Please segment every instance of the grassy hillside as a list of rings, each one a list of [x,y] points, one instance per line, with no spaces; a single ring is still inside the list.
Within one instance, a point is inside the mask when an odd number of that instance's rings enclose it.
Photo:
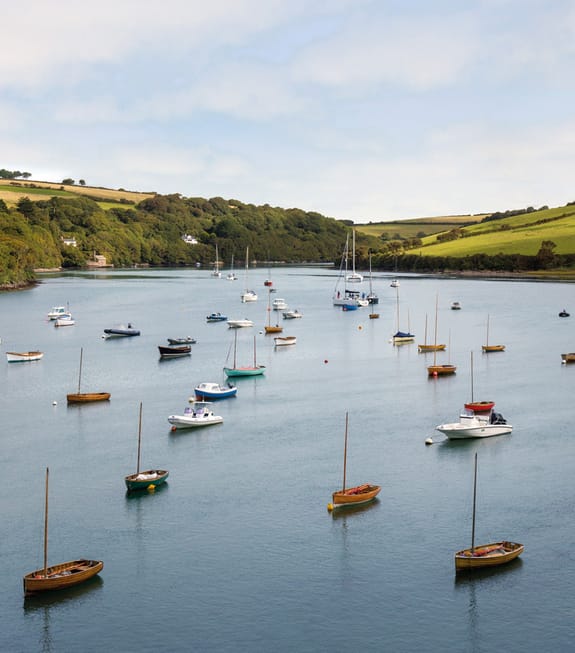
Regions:
[[[422,238],[422,247],[412,250],[423,256],[452,256],[460,257],[481,253],[489,255],[508,254],[536,255],[543,241],[552,241],[556,246],[555,253],[560,254],[575,253],[575,206],[564,206],[515,216],[468,226],[461,229],[461,237],[444,242],[438,242],[437,235]]]
[[[365,224],[356,224],[356,232],[379,238],[385,234],[387,240],[404,239],[427,236],[461,227],[467,224],[472,224],[480,221],[489,214],[480,214],[476,215],[440,216],[436,217],[420,218]]]
[[[127,204],[136,204],[147,198],[154,197],[155,193],[134,192],[123,190],[117,190],[88,186],[66,185],[50,182],[38,181],[2,180],[0,182],[0,198],[9,206],[15,206],[22,197],[27,197],[33,201],[47,200],[51,197],[68,197],[87,196],[95,200],[106,209],[114,207],[123,207]]]

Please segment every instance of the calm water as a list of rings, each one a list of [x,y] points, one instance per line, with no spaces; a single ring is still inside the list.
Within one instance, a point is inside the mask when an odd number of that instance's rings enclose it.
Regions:
[[[0,651],[300,651],[572,651],[575,630],[572,598],[575,588],[572,479],[575,450],[572,413],[575,366],[561,365],[560,353],[575,350],[574,318],[560,319],[557,314],[564,306],[575,315],[574,288],[569,284],[401,278],[401,325],[423,342],[425,318],[428,314],[428,341],[433,341],[435,298],[439,294],[438,339],[452,346],[437,359],[459,366],[454,378],[427,379],[426,367],[434,356],[418,354],[416,343],[394,348],[388,340],[396,328],[396,301],[389,277],[377,276],[373,283],[380,297],[380,320],[368,320],[369,309],[345,313],[330,306],[336,276],[330,270],[273,269],[276,294],[305,315],[301,320],[283,321],[284,335],[297,335],[297,346],[274,351],[272,338],[261,333],[266,317],[265,270],[254,270],[249,283],[261,294],[257,304],[240,304],[243,280],[211,279],[207,271],[114,271],[50,276],[33,290],[0,295],[0,333],[3,351],[44,350],[42,362],[0,365],[2,389],[3,533],[0,543],[2,569]],[[238,332],[238,363],[249,363],[256,334],[258,362],[266,365],[265,377],[239,380],[238,397],[216,404],[225,424],[198,431],[170,432],[167,415],[183,410],[198,381],[219,381],[233,338],[225,324],[207,324],[204,316],[213,311],[254,319],[256,327]],[[70,591],[23,600],[22,575],[41,566],[45,466],[51,471],[49,554],[51,564],[82,556],[104,559],[102,576]],[[476,450],[479,458],[477,542],[511,538],[526,544],[522,558],[505,568],[456,579],[452,554],[470,543],[473,459]],[[513,435],[451,444],[433,429],[441,422],[454,420],[470,394],[470,352],[474,350],[474,399],[491,399],[514,427]],[[341,483],[345,411],[349,411],[348,483],[377,482],[383,486],[379,501],[361,510],[329,514],[325,506]],[[170,469],[169,483],[154,494],[127,497],[123,479],[136,468],[139,401],[143,402],[142,466]],[[84,349],[82,391],[111,391],[110,403],[67,407],[65,396],[77,388],[80,347]],[[197,338],[191,358],[159,362],[156,345],[184,335]],[[68,304],[75,315],[76,326],[57,329],[44,316],[53,305]],[[137,339],[102,340],[103,328],[129,321],[143,332]],[[490,314],[490,343],[508,346],[503,354],[481,355]],[[449,310],[454,300],[461,302],[462,311]]]

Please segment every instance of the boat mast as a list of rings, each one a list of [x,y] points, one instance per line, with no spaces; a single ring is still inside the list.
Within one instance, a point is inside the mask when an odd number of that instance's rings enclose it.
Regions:
[[[79,370],[78,390],[78,394],[80,394],[81,379],[82,369],[83,349],[82,347],[81,349],[80,363]]]
[[[490,345],[489,344],[489,313],[487,317],[486,337],[486,346]]]
[[[373,293],[372,288],[372,275],[371,256],[371,251],[370,249],[369,256],[369,289],[370,297]]]
[[[476,495],[477,473],[477,452],[475,452],[474,469],[474,480],[473,501],[472,524],[472,537],[471,548],[472,554],[474,551],[475,529],[476,507]]]
[[[48,577],[47,576],[47,556],[48,534],[48,496],[49,474],[49,469],[47,466],[46,470],[45,489],[45,509],[44,532],[44,578]]]
[[[471,351],[470,354],[471,364],[470,362],[471,376],[471,402],[473,402],[474,394],[473,373],[473,351]]]
[[[344,453],[343,476],[343,484],[342,493],[345,493],[346,481],[346,472],[347,450],[348,428],[348,412],[346,412],[345,432],[344,447]]]
[[[139,474],[140,470],[141,443],[141,436],[142,414],[142,402],[140,402],[139,413],[139,420],[138,437],[138,441],[137,464],[137,474]]]
[[[255,369],[257,367],[256,360],[256,337],[254,334],[254,341],[253,360],[253,365]]]
[[[436,366],[437,341],[437,331],[438,309],[438,295],[436,292],[436,297],[435,318],[434,343],[434,361],[433,365]]]
[[[234,334],[234,348],[233,365],[233,369],[236,369],[236,363],[237,343],[237,329],[235,329]]]

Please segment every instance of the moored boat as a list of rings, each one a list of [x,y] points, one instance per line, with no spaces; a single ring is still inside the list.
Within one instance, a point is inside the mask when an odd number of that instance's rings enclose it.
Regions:
[[[47,314],[47,318],[50,320],[55,320],[59,317],[68,313],[69,312],[66,306],[55,306],[51,308],[51,309]]]
[[[297,310],[289,310],[285,312],[282,313],[284,319],[295,319],[302,318],[303,314],[296,309]]]
[[[191,337],[186,337],[184,338],[167,338],[169,344],[172,345],[177,345],[196,344],[196,339],[195,339]]]
[[[193,406],[184,408],[184,414],[178,415],[170,415],[167,420],[172,426],[172,430],[181,429],[203,427],[223,423],[223,416],[215,415],[211,407],[210,402],[196,402]]]
[[[561,354],[562,362],[564,364],[571,363],[575,362],[575,352],[570,352],[572,353],[567,353]]]
[[[223,385],[213,382],[203,382],[194,387],[195,398],[199,400],[215,400],[233,397],[237,396],[237,387],[231,384]]]
[[[369,483],[351,487],[346,487],[347,450],[348,434],[348,413],[346,413],[344,447],[343,478],[342,489],[332,493],[332,501],[327,507],[329,511],[342,507],[357,506],[373,500],[380,492],[381,486]]]
[[[274,339],[274,343],[276,347],[279,346],[284,346],[295,345],[297,341],[297,337],[295,336],[286,336],[284,337],[275,337]]]
[[[477,451],[474,458],[473,510],[472,513],[472,524],[471,547],[459,551],[455,553],[455,568],[456,572],[469,571],[480,568],[484,568],[502,565],[510,562],[519,556],[524,550],[524,545],[522,544],[505,540],[476,546],[475,541],[476,502],[477,486]]]
[[[104,333],[103,338],[107,339],[112,338],[131,337],[140,335],[140,331],[132,327],[133,326],[129,323],[127,327],[122,325],[116,327],[104,329]]]
[[[44,355],[44,353],[39,351],[29,351],[27,352],[6,352],[7,360],[9,362],[24,362],[40,360]]]
[[[253,321],[246,318],[242,319],[231,319],[227,320],[228,328],[238,328],[253,327],[254,324]]]
[[[103,568],[103,562],[99,560],[78,559],[51,566],[47,564],[48,550],[48,503],[49,469],[46,467],[45,488],[44,542],[44,566],[23,576],[23,585],[25,596],[41,592],[68,588],[85,581],[99,573]]]
[[[70,313],[65,313],[58,317],[54,322],[54,326],[57,327],[71,326],[75,324],[75,321],[73,317]]]
[[[169,358],[174,358],[183,357],[191,355],[191,345],[182,345],[158,346],[159,354],[162,359]]]
[[[564,309],[558,313],[559,317],[568,317],[570,316],[569,312],[566,311],[566,309]]]
[[[460,414],[459,422],[447,423],[436,426],[436,430],[444,434],[449,440],[463,439],[482,438],[508,434],[512,432],[513,428],[511,424],[508,424],[501,414],[491,410],[489,413],[479,414],[473,411],[466,410]]]
[[[486,344],[482,345],[482,349],[483,353],[502,352],[505,350],[505,345],[498,344],[494,345],[489,343],[489,327],[490,319],[489,314],[487,318],[486,339]]]
[[[229,377],[241,377],[263,375],[265,371],[265,365],[258,365],[256,361],[256,340],[254,335],[254,342],[253,365],[241,367],[237,366],[237,330],[234,335],[233,362],[232,367],[224,367],[224,373]]]
[[[138,442],[137,461],[137,469],[136,473],[128,475],[124,478],[128,493],[129,492],[147,489],[152,489],[164,483],[170,474],[167,470],[159,469],[151,469],[144,471],[140,471],[141,447],[142,413],[142,403],[140,403],[139,412]]]
[[[109,400],[111,395],[107,392],[96,392],[84,393],[80,392],[81,388],[83,353],[83,349],[81,347],[78,382],[78,388],[76,393],[71,393],[67,394],[67,403],[86,403]]]
[[[225,321],[228,319],[226,315],[221,313],[222,312],[214,312],[206,316],[206,321],[209,322],[218,322]]]
[[[461,308],[460,302],[456,301],[453,301],[451,305],[451,310],[460,310]]]

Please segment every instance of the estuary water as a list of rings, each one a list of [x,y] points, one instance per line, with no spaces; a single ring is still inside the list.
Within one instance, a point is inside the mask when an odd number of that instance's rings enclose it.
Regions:
[[[2,421],[0,650],[17,652],[184,651],[212,652],[491,651],[573,651],[575,585],[573,503],[575,365],[561,365],[561,353],[575,351],[575,293],[572,284],[401,277],[398,301],[388,275],[373,275],[380,319],[369,319],[370,308],[346,313],[331,306],[337,273],[323,268],[272,268],[275,295],[303,313],[303,319],[280,320],[285,334],[297,336],[296,346],[274,349],[273,337],[262,334],[267,318],[266,270],[250,270],[250,284],[260,295],[255,304],[240,303],[244,282],[211,278],[207,270],[112,270],[46,275],[34,289],[0,294]],[[197,382],[219,381],[234,338],[225,323],[207,324],[205,316],[214,311],[255,320],[255,327],[238,331],[238,364],[250,364],[254,353],[267,370],[262,377],[238,380],[238,397],[214,404],[224,423],[196,431],[171,432],[167,416],[184,410]],[[84,556],[104,560],[102,575],[71,590],[24,599],[21,576],[43,565],[44,468],[50,467],[49,565]],[[521,559],[498,569],[456,578],[453,553],[470,544],[474,453],[478,452],[476,544],[508,538],[526,545]],[[512,435],[451,443],[433,429],[442,422],[455,421],[471,394],[470,353],[474,351],[473,398],[492,401],[513,427]],[[342,485],[345,414],[349,414],[347,484],[381,483],[379,499],[361,509],[327,512],[332,492]],[[143,403],[142,468],[168,468],[169,482],[154,493],[126,494],[123,477],[136,471],[139,402]],[[439,302],[437,340],[449,345],[436,359],[458,365],[455,376],[428,379],[433,354],[417,354],[428,318],[427,341],[433,342],[436,296]],[[77,390],[80,349],[83,353],[82,392],[110,391],[110,402],[67,407],[66,394]],[[171,337],[196,337],[191,357],[160,362],[157,347]],[[45,316],[52,306],[69,304],[77,324],[57,329]],[[104,341],[102,329],[128,322],[142,331],[139,337]],[[5,351],[43,350],[41,362],[8,364]],[[393,347],[389,339],[397,328],[398,306],[400,327],[415,332],[416,343]],[[481,354],[489,315],[489,344],[506,344],[505,353]],[[571,319],[557,317],[562,308],[573,311]],[[462,310],[449,309],[458,300]]]

